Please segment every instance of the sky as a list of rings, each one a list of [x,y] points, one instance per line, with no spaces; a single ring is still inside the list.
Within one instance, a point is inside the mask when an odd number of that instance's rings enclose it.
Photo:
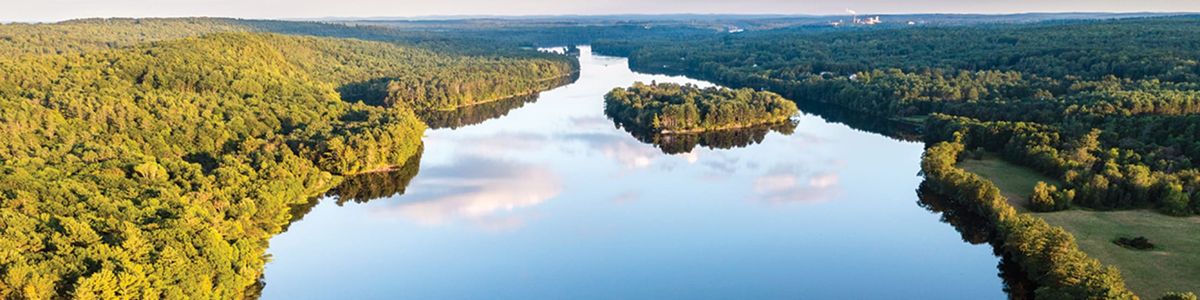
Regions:
[[[503,1],[481,0],[0,0],[0,22],[46,22],[89,17],[166,17],[199,16],[272,19],[289,18],[358,17],[408,17],[462,15],[492,15],[631,14],[711,13],[732,14],[808,14],[823,15],[844,14],[848,8],[863,14],[938,13],[979,13],[996,14],[1030,12],[1200,12],[1200,0],[987,0],[979,1],[957,0],[920,0],[906,1],[884,0],[692,0],[519,0]]]

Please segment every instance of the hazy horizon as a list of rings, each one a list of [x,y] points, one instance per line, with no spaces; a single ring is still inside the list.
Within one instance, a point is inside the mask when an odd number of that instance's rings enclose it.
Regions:
[[[1058,1],[1012,0],[966,3],[944,0],[927,0],[899,2],[880,0],[854,0],[832,3],[816,1],[754,0],[732,3],[714,0],[686,1],[673,0],[644,3],[626,0],[608,1],[564,0],[547,3],[530,0],[509,1],[453,0],[430,3],[415,1],[362,0],[327,1],[323,0],[304,0],[290,1],[278,0],[256,1],[221,0],[115,0],[103,1],[69,0],[23,1],[5,0],[10,9],[0,10],[0,22],[53,22],[72,19],[103,17],[219,17],[262,19],[317,19],[426,18],[571,16],[720,14],[725,15],[781,15],[800,16],[845,15],[849,9],[862,14],[1008,14],[1033,13],[1200,13],[1200,1],[1189,3],[1159,0],[1135,1],[1118,0],[1102,1]]]

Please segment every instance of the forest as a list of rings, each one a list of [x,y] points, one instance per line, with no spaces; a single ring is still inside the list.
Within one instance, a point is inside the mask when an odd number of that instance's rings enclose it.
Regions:
[[[935,190],[967,208],[970,212],[984,217],[987,223],[994,227],[1002,240],[1000,247],[1012,255],[1028,276],[1036,281],[1039,287],[1033,291],[1035,299],[1137,299],[1125,286],[1121,274],[1116,268],[1102,265],[1079,250],[1072,235],[1061,227],[1054,227],[1037,217],[1026,214],[1019,214],[1000,194],[1000,190],[988,180],[954,166],[966,147],[960,140],[938,143],[927,149],[922,160],[922,169],[926,179],[922,186]]]
[[[676,133],[691,133],[742,128],[758,125],[787,122],[797,111],[796,104],[770,92],[761,92],[750,89],[733,89],[713,87],[701,88],[694,85],[682,85],[670,83],[653,83],[648,85],[639,82],[628,88],[616,88],[605,95],[605,114],[623,126],[637,128],[665,134]]]
[[[58,299],[193,298],[242,298],[253,294],[266,260],[267,239],[278,233],[294,218],[293,209],[334,187],[346,176],[394,168],[419,156],[425,125],[413,111],[450,108],[540,91],[576,71],[570,59],[537,54],[475,56],[441,52],[363,29],[361,36],[372,40],[274,34],[247,21],[220,19],[98,19],[48,24],[0,24],[0,135],[0,225],[0,298]],[[351,35],[356,27],[295,23],[295,31]],[[283,29],[287,22],[272,22]]]
[[[978,157],[986,153],[997,153],[1003,160],[1038,171],[1062,185],[1042,183],[1035,187],[1028,208],[1039,213],[1077,209],[1096,211],[1152,209],[1166,218],[1200,215],[1200,78],[1200,37],[1190,33],[1200,30],[1200,17],[1180,16],[1100,20],[1082,20],[1019,24],[983,24],[974,26],[891,28],[820,31],[790,28],[689,40],[598,41],[592,48],[599,53],[629,56],[634,70],[685,75],[729,86],[774,91],[806,107],[831,106],[919,128],[928,148],[922,169],[930,189],[976,209],[1003,236],[1000,248],[1040,285],[1036,298],[1131,298],[1118,273],[1098,264],[1079,249],[1070,233],[1029,214],[1014,214],[991,181],[953,166],[960,156]],[[1190,298],[1192,294],[1168,294],[1156,296]],[[1141,278],[1154,278],[1155,274],[1134,274]],[[1042,251],[1055,244],[1054,253]]]
[[[1003,237],[1001,246],[1038,284],[1038,298],[1132,298],[1119,273],[1082,253],[1069,232],[1011,208],[990,181],[954,166],[962,157],[990,152],[1059,180],[1062,186],[1043,185],[1036,190],[1034,211],[1152,209],[1170,216],[1200,216],[1200,34],[1200,17],[1182,16],[1012,24],[835,30],[760,24],[763,29],[726,35],[712,25],[639,24],[491,26],[437,30],[395,22],[330,23],[201,18],[161,19],[83,19],[53,24],[0,24],[0,135],[0,247],[0,299],[247,298],[259,292],[268,239],[285,230],[323,195],[338,196],[338,205],[401,194],[418,169],[425,128],[456,128],[500,116],[530,101],[537,93],[572,80],[579,68],[571,58],[521,48],[568,43],[592,43],[597,54],[628,56],[634,70],[691,76],[739,89],[652,83],[614,89],[605,98],[605,114],[640,140],[655,143],[664,153],[688,153],[697,145],[727,149],[759,143],[770,130],[791,134],[797,105],[835,112],[830,118],[903,140],[924,139],[929,147],[922,162],[923,186],[966,206]]]
[[[767,89],[797,101],[823,103],[871,115],[918,124],[937,113],[1019,127],[1020,140],[1007,145],[1008,135],[988,143],[989,149],[1006,147],[1011,159],[1069,183],[1068,188],[1081,191],[1075,204],[1098,209],[1157,208],[1171,215],[1200,214],[1200,182],[1196,181],[1200,158],[1200,90],[1199,37],[1190,33],[1200,29],[1200,17],[1185,16],[1039,23],[1019,25],[991,25],[840,31],[781,29],[689,41],[599,41],[593,46],[596,52],[629,56],[634,69],[687,75],[731,86]],[[931,122],[928,131],[949,132],[944,122]],[[983,129],[971,133],[996,131]]]

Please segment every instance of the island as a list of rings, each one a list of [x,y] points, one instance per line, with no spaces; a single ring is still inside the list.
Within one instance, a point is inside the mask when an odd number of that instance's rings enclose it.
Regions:
[[[746,88],[735,89],[712,87],[702,88],[692,84],[656,83],[646,84],[639,82],[628,88],[616,88],[605,95],[605,113],[621,126],[661,134],[680,134],[744,128],[762,125],[786,122],[798,111],[794,103],[775,93],[755,90]]]

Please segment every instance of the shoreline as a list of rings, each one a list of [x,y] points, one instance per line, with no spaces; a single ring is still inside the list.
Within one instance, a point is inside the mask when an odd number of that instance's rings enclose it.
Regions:
[[[449,112],[480,105],[501,101],[518,97],[528,96],[554,89],[564,85],[556,85],[544,89],[526,92],[507,95],[506,96],[494,97],[479,101],[476,101],[469,104],[455,106],[448,108],[437,108],[424,111],[441,112]],[[557,80],[570,77],[580,73],[576,70],[568,74],[556,77],[539,79],[538,82],[543,82]]]
[[[792,115],[778,120],[773,120],[761,122],[745,124],[741,124],[722,126],[714,128],[702,128],[683,130],[661,130],[655,134],[666,135],[677,135],[700,134],[710,132],[744,129],[760,126],[783,123],[792,119]]]

